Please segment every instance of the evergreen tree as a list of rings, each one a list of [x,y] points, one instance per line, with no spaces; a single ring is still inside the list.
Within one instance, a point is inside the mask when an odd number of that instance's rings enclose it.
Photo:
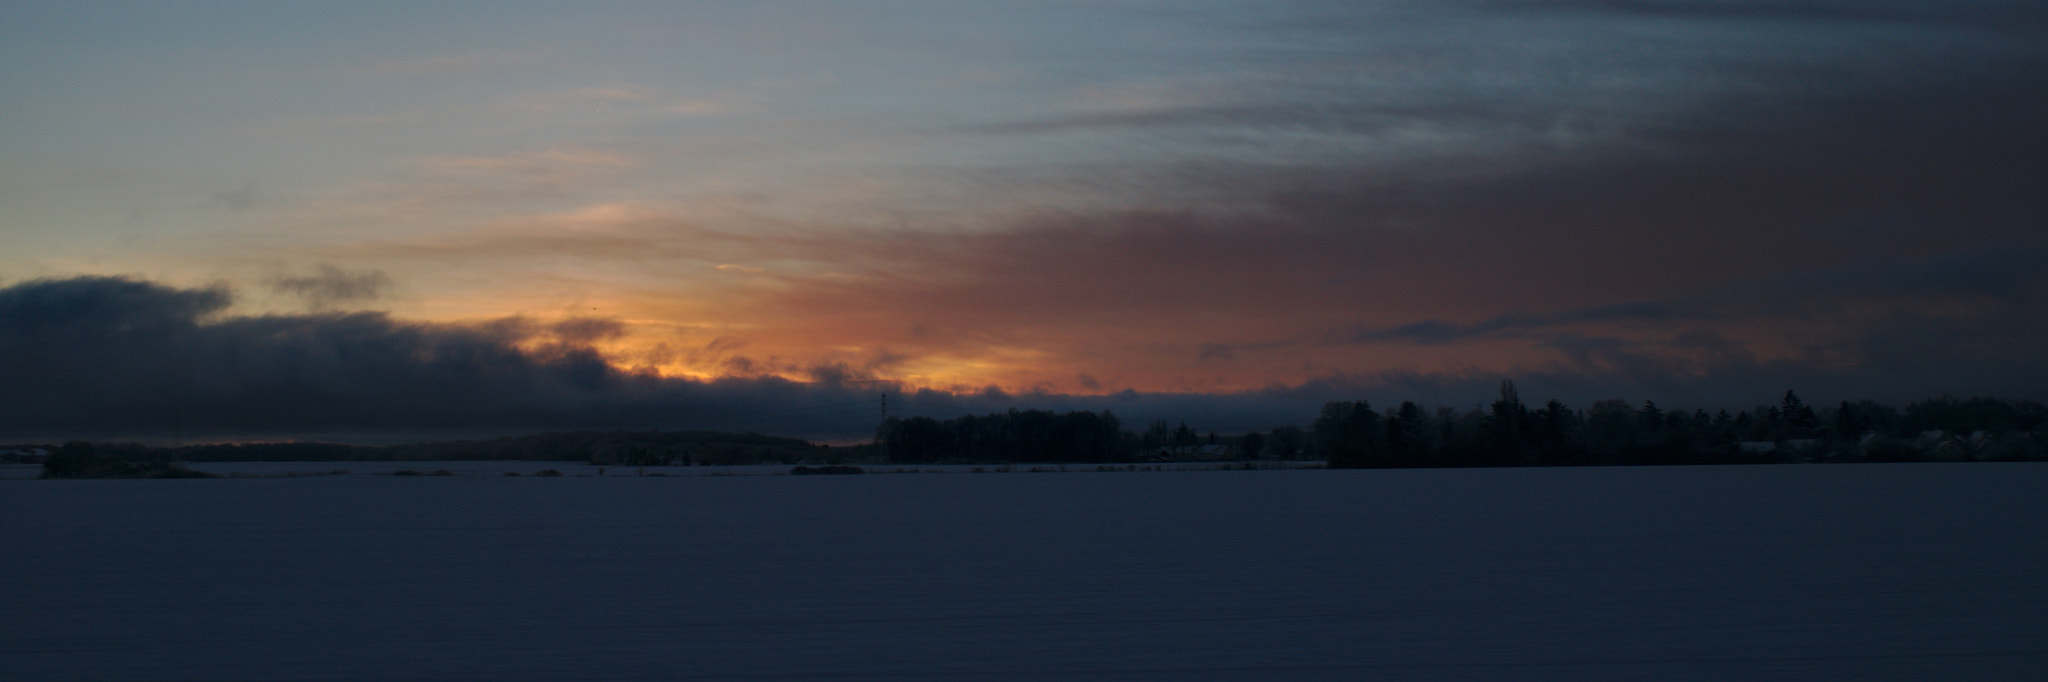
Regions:
[[[1389,416],[1387,428],[1387,447],[1389,460],[1398,466],[1419,466],[1428,460],[1428,418],[1423,409],[1411,401],[1405,401]]]
[[[1554,398],[1547,401],[1535,422],[1536,426],[1535,442],[1539,452],[1537,464],[1552,465],[1578,463],[1578,453],[1572,442],[1579,423],[1576,413]]]
[[[1267,449],[1272,451],[1276,458],[1285,459],[1298,456],[1309,439],[1300,427],[1291,425],[1274,427],[1268,434]]]
[[[1379,415],[1373,411],[1367,400],[1330,402],[1324,405],[1313,427],[1313,436],[1318,452],[1332,468],[1354,468],[1386,465],[1378,459],[1380,432]]]
[[[1820,425],[1819,420],[1813,409],[1805,404],[1793,391],[1788,389],[1778,409],[1778,415],[1783,425],[1785,437],[1795,439],[1814,438]]]
[[[1492,435],[1490,446],[1492,463],[1503,465],[1523,464],[1527,441],[1528,412],[1519,399],[1518,393],[1511,380],[1503,380],[1500,389],[1500,399],[1492,404],[1491,419]]]
[[[1239,438],[1238,444],[1243,456],[1247,458],[1256,458],[1260,456],[1265,448],[1265,436],[1259,432],[1255,431],[1246,434]]]

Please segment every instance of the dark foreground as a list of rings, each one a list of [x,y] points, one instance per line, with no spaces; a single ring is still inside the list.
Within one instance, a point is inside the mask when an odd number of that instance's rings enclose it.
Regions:
[[[335,476],[279,479],[0,481],[0,665],[13,680],[301,680],[1504,679],[2039,679],[2048,654],[2048,463],[1735,467],[596,478]]]

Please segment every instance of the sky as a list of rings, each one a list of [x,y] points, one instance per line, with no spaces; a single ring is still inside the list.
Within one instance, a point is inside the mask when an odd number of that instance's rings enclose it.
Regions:
[[[1507,378],[1527,401],[1654,400],[1665,407],[1745,409],[1796,389],[1813,404],[1868,398],[1897,404],[1946,394],[2048,399],[2048,221],[2048,10],[2031,1],[1396,0],[1326,3],[1219,0],[1162,2],[0,3],[0,393],[0,438],[87,434],[190,438],[359,438],[577,428],[715,428],[848,440],[871,433],[886,392],[894,415],[1109,408],[1131,426],[1161,418],[1228,433],[1306,422],[1326,399],[1468,407],[1492,401]]]

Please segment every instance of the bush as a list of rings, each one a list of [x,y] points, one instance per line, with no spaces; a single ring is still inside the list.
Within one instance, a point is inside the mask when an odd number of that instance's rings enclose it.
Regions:
[[[1863,446],[1864,458],[1874,462],[1910,462],[1924,460],[1924,454],[1912,444],[1903,440],[1894,438],[1874,438]]]
[[[44,463],[43,478],[214,478],[218,476],[192,470],[180,464],[153,457],[148,450],[138,445],[97,446],[86,441],[72,441],[58,448]]]
[[[847,474],[858,474],[865,473],[865,470],[857,466],[845,465],[828,465],[818,467],[798,466],[792,469],[789,473],[793,475]]]

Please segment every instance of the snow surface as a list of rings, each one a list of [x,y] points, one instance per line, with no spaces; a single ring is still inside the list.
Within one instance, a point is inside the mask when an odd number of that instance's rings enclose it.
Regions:
[[[423,474],[443,470],[455,475],[529,475],[544,470],[554,470],[566,476],[627,476],[644,475],[681,476],[781,475],[789,473],[795,464],[765,464],[697,466],[647,466],[597,465],[571,461],[527,460],[529,461],[338,461],[316,462],[187,462],[189,468],[207,473],[268,477],[306,475],[388,475],[404,469]],[[978,464],[858,464],[865,472],[876,473],[1095,472],[1105,468],[1138,471],[1208,471],[1253,468],[1324,468],[1324,461],[1291,461],[1223,462],[1177,462],[1098,464],[1050,463]],[[34,470],[17,478],[34,478],[41,474],[41,465],[24,465]],[[823,466],[823,462],[808,462],[809,467]]]
[[[679,477],[342,476],[267,479],[0,481],[0,677],[13,680],[1004,680],[2041,679],[2048,652],[2048,465],[2029,463],[1453,470],[1132,472]]]

